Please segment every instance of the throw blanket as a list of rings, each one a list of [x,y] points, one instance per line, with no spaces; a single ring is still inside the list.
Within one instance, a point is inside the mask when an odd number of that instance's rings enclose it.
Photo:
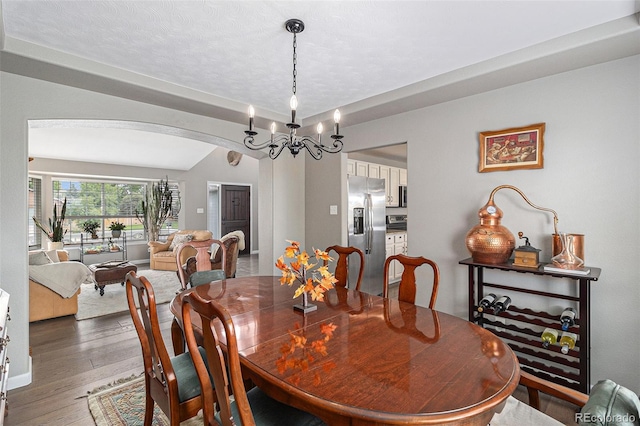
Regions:
[[[72,297],[77,291],[83,283],[94,283],[92,274],[88,267],[81,262],[67,262],[53,263],[42,265],[29,265],[29,278],[34,281],[39,283],[57,293],[64,298]]]

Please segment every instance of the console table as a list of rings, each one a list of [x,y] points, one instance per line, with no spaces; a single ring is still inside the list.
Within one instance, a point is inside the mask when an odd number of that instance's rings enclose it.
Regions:
[[[567,386],[585,393],[589,393],[590,379],[590,285],[592,281],[597,281],[601,272],[600,268],[589,267],[590,271],[587,275],[580,275],[544,271],[544,263],[537,269],[513,266],[510,260],[507,264],[494,265],[478,263],[469,258],[458,263],[468,266],[468,287],[469,293],[468,302],[469,320],[491,331],[505,341],[517,355],[522,369],[542,378]],[[503,290],[503,294],[525,293],[548,299],[559,299],[578,303],[578,312],[576,324],[568,330],[579,335],[575,348],[569,351],[568,355],[562,355],[558,345],[542,348],[540,336],[543,328],[548,327],[560,330],[559,315],[553,315],[543,311],[537,311],[512,304],[508,310],[495,315],[491,312],[479,313],[477,309],[477,303],[485,295],[485,289],[496,289]],[[574,296],[528,288],[518,287],[516,273],[572,280],[578,285],[578,295]],[[488,283],[484,277],[485,269],[511,272],[504,277],[511,282],[507,284]],[[504,323],[496,319],[506,319]],[[511,296],[512,301],[518,299]]]

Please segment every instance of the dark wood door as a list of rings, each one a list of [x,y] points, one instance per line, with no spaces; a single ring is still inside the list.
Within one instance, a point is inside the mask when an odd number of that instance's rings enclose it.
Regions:
[[[222,185],[221,206],[221,234],[225,235],[230,232],[237,230],[243,231],[245,238],[245,249],[239,252],[242,254],[250,254],[251,241],[250,228],[251,230],[250,213],[250,186]]]

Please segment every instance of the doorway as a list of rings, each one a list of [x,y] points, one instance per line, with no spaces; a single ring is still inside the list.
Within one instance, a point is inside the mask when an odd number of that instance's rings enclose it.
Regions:
[[[241,230],[245,236],[245,246],[244,250],[240,251],[240,255],[250,254],[251,250],[251,187],[244,185],[227,185],[208,182],[208,228],[213,232],[213,238],[218,239],[230,232],[237,230]]]

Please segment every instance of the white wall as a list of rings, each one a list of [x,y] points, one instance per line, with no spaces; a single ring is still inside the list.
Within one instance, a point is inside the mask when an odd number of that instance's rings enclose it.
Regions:
[[[27,231],[28,227],[26,211],[27,205],[27,163],[28,119],[101,119],[128,120],[161,124],[214,135],[232,142],[241,140],[245,126],[224,121],[80,89],[3,72],[0,75],[0,163],[0,275],[0,286],[11,295],[10,303],[12,316],[8,354],[12,362],[10,377],[10,387],[21,386],[29,383],[31,379],[28,353],[29,341],[28,312]],[[164,171],[156,176],[149,176],[158,179],[164,177]],[[204,217],[202,226],[207,226]]]
[[[640,322],[640,272],[637,267],[640,255],[640,142],[640,56],[627,58],[508,87],[345,129],[345,145],[351,150],[385,145],[398,140],[408,140],[408,176],[411,187],[411,202],[409,206],[409,254],[426,256],[436,261],[441,269],[441,283],[437,309],[463,317],[467,316],[467,269],[457,262],[470,256],[464,244],[466,232],[478,223],[477,212],[486,202],[492,189],[502,184],[511,184],[521,189],[534,204],[557,210],[560,232],[585,233],[585,256],[587,265],[602,268],[602,276],[592,285],[591,320],[592,330],[591,375],[593,385],[600,379],[609,378],[639,393],[640,389],[640,342],[637,338],[637,327]],[[540,122],[546,123],[543,169],[485,173],[478,173],[479,146],[478,132],[523,126]],[[515,234],[521,230],[530,238],[532,245],[542,249],[542,260],[549,261],[551,248],[552,215],[533,209],[514,191],[500,190],[494,201],[504,212],[503,224]],[[307,177],[309,181],[331,172],[324,170]],[[427,305],[427,296],[418,294],[418,304]],[[534,303],[524,299],[514,301],[515,305]],[[325,222],[317,222],[306,226],[322,227]],[[521,273],[507,279],[519,281]],[[315,203],[316,208],[324,209],[324,203]]]

